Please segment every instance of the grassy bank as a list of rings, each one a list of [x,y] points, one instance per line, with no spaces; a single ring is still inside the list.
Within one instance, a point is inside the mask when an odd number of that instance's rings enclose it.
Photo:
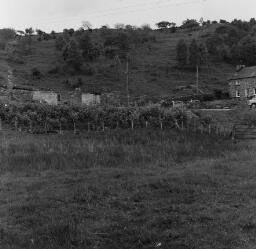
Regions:
[[[254,235],[256,227],[255,199],[256,171],[253,163],[255,159],[252,145],[235,145],[230,141],[207,136],[169,131],[160,131],[143,130],[135,132],[123,131],[94,135],[36,136],[21,134],[2,134],[0,146],[1,167],[0,216],[0,248],[36,249],[47,248],[55,249],[62,248],[102,248],[106,249],[125,248],[252,248],[255,244]]]

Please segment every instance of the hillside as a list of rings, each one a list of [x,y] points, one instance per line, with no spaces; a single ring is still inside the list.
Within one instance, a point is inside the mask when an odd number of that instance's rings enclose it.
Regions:
[[[14,49],[7,51],[9,59],[8,63],[14,75],[13,83],[17,85],[42,88],[58,89],[59,92],[73,89],[64,82],[76,82],[79,77],[82,82],[81,88],[86,91],[111,92],[115,91],[126,92],[126,75],[119,70],[124,71],[126,67],[125,60],[121,61],[121,69],[114,58],[107,58],[102,55],[94,62],[86,62],[85,67],[89,68],[89,73],[79,72],[72,75],[59,69],[63,63],[62,52],[57,51],[55,47],[56,39],[38,41],[36,36],[33,36],[28,54],[21,51],[23,47],[14,45]],[[129,52],[131,60],[130,69],[130,82],[129,86],[131,96],[143,96],[158,97],[191,94],[194,90],[190,89],[186,89],[186,86],[195,85],[196,79],[196,73],[191,70],[180,70],[176,68],[176,45],[179,40],[183,39],[189,44],[192,39],[204,40],[204,36],[213,33],[221,24],[212,25],[195,31],[179,31],[175,33],[165,32],[161,32],[157,30],[148,31],[150,36],[155,38],[154,40],[132,49]],[[200,70],[199,79],[200,89],[206,92],[211,92],[215,89],[227,90],[227,80],[234,70],[234,66],[223,62],[217,62],[210,57],[207,64]],[[100,30],[94,30],[90,35],[92,40],[103,45],[103,39]],[[40,79],[33,79],[31,72],[32,68],[37,68],[41,73]],[[1,78],[6,78],[6,71],[1,73]],[[18,39],[16,43],[12,41],[11,45],[22,43]],[[1,64],[7,63],[1,57]],[[90,70],[94,71],[91,74]]]

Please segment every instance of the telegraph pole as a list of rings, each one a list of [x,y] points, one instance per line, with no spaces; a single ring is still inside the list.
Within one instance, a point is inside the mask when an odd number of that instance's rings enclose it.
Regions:
[[[197,63],[196,70],[196,82],[197,92],[197,96],[199,93],[199,67]]]
[[[129,87],[129,56],[127,53],[126,60],[126,67],[125,71],[123,71],[121,70],[122,73],[126,75],[126,90],[127,102],[127,106],[131,105],[130,104],[130,100]],[[117,63],[118,63],[120,67],[121,69],[121,64],[118,54],[115,58]]]
[[[127,99],[127,106],[131,105],[130,104],[130,100],[129,89],[129,57],[127,53],[126,71],[126,85]]]

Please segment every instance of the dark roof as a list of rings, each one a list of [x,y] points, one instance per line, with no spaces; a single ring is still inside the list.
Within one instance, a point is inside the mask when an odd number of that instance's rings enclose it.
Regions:
[[[256,66],[251,66],[253,67],[246,67],[235,73],[230,79],[231,80],[241,79],[248,78],[252,78],[256,77]]]

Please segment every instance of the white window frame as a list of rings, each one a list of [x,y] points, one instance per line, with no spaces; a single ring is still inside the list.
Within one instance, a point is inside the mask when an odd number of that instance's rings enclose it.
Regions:
[[[240,82],[237,80],[236,79],[235,84],[236,86],[240,86]]]
[[[236,90],[236,98],[240,98],[240,91],[238,90]]]

